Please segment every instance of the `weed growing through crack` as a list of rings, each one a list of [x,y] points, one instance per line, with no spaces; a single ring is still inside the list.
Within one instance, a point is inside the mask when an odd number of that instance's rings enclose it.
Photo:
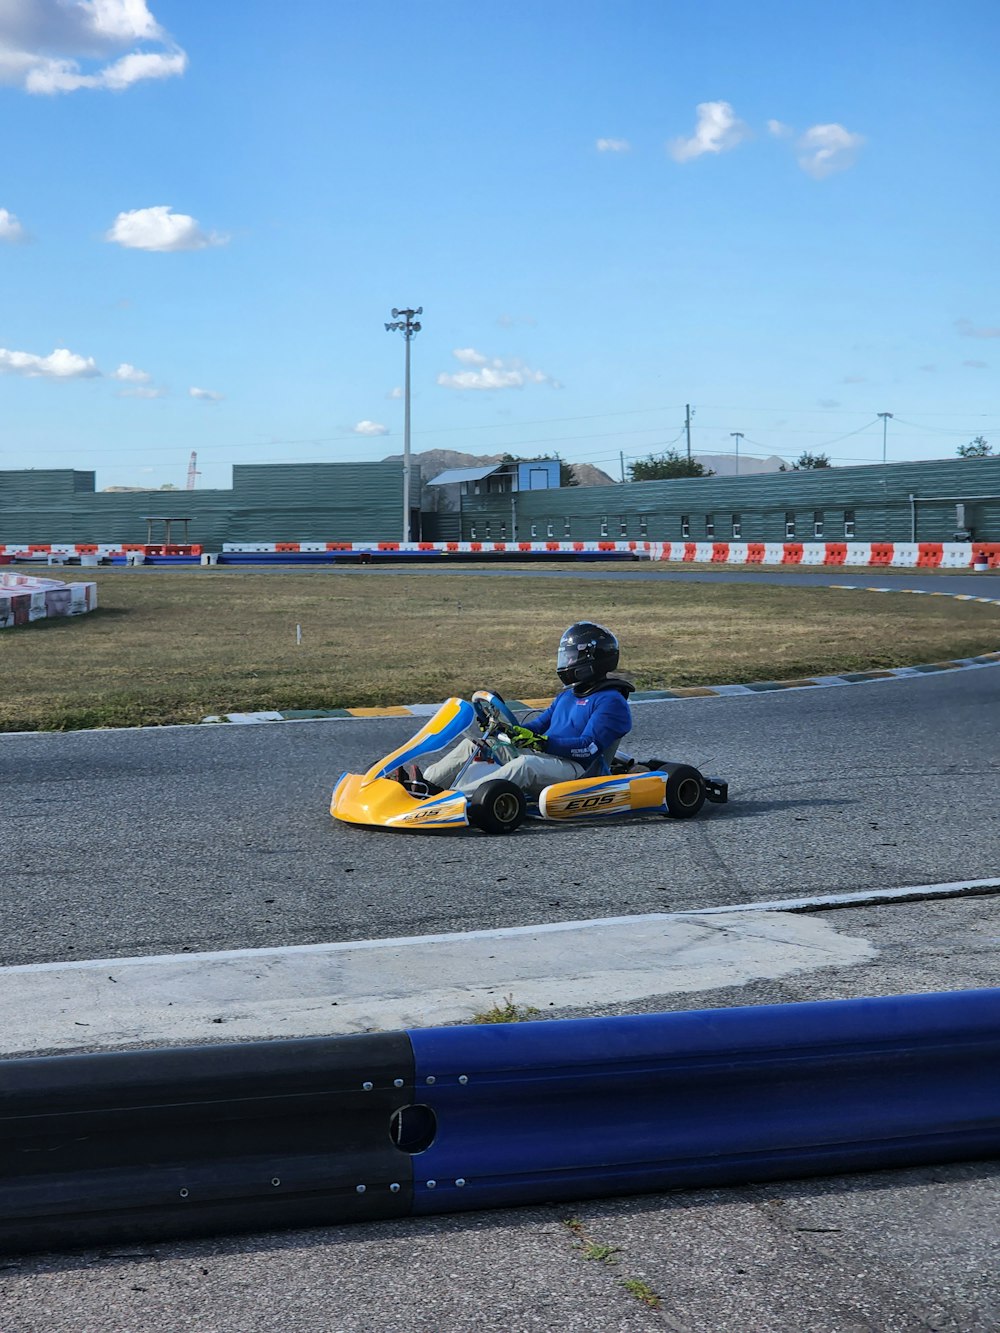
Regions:
[[[523,1006],[515,1004],[512,992],[504,997],[502,1003],[495,1003],[489,1009],[474,1013],[470,1021],[476,1024],[486,1024],[511,1023],[529,1021],[539,1014],[539,1009],[529,1005]]]
[[[582,1248],[583,1257],[587,1260],[610,1264],[618,1263],[617,1255],[620,1251],[620,1247],[616,1247],[600,1243],[587,1241]]]
[[[596,1241],[588,1235],[581,1220],[575,1216],[564,1220],[563,1224],[576,1238],[579,1251],[584,1259],[610,1265],[617,1264],[620,1247],[609,1245]],[[645,1281],[637,1278],[624,1277],[620,1279],[621,1286],[627,1293],[649,1308],[654,1309],[660,1307],[661,1299]]]
[[[658,1308],[660,1304],[660,1297],[641,1279],[624,1278],[621,1283],[622,1287],[631,1295],[649,1308]]]

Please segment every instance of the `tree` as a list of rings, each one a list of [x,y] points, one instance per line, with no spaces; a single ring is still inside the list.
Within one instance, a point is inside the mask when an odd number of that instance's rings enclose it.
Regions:
[[[779,468],[780,472],[811,470],[831,467],[830,458],[824,454],[813,454],[805,450],[790,467],[783,463]]]
[[[992,448],[984,437],[979,435],[969,443],[958,447],[957,454],[963,458],[977,458],[994,456]]]
[[[707,468],[695,459],[680,455],[676,449],[671,448],[658,455],[654,454],[629,464],[629,476],[631,481],[665,480],[692,477],[706,477],[715,475],[713,470]]]

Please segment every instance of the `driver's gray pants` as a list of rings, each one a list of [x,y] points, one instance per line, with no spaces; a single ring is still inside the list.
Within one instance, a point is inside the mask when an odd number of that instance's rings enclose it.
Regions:
[[[470,792],[483,781],[497,779],[509,780],[523,790],[526,795],[537,796],[545,787],[555,783],[577,779],[583,776],[584,767],[574,761],[560,756],[523,751],[516,758],[501,766],[480,762],[472,762],[462,776],[458,789],[464,792]],[[471,740],[461,740],[446,754],[423,770],[424,776],[430,783],[450,790],[463,765],[477,753],[477,746]]]

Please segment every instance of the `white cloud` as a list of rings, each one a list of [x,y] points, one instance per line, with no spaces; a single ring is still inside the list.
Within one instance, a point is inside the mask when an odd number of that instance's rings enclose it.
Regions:
[[[139,387],[131,389],[123,390],[116,395],[121,398],[135,398],[148,400],[159,399],[167,396],[167,390],[163,388],[149,387]]]
[[[547,384],[553,388],[562,388],[561,384],[544,372],[532,369],[517,359],[489,358],[471,348],[455,349],[453,355],[462,364],[477,368],[452,374],[442,372],[437,377],[437,383],[442,386],[462,390],[493,390],[524,387],[529,384]]]
[[[21,242],[27,239],[27,234],[19,220],[15,215],[4,208],[0,208],[0,242],[13,243]]]
[[[354,433],[364,436],[381,436],[389,434],[389,428],[383,424],[368,420],[362,420],[355,425],[352,429]]]
[[[974,326],[971,321],[966,318],[961,318],[955,322],[956,329],[963,336],[984,339],[1000,338],[1000,327],[980,326]]]
[[[453,349],[453,356],[461,363],[465,365],[483,366],[488,363],[489,358],[472,348]]]
[[[0,82],[36,94],[66,93],[86,88],[122,91],[140,81],[179,76],[187,68],[187,56],[156,21],[144,0],[0,0]],[[156,44],[161,50],[129,50],[140,44]]]
[[[766,124],[768,132],[773,136],[781,138],[788,138],[794,135],[794,129],[790,126],[776,119],[769,119]]]
[[[189,388],[189,396],[195,399],[212,403],[216,403],[224,400],[224,395],[215,391],[193,386]]]
[[[101,373],[93,358],[85,358],[71,352],[67,349],[57,348],[45,358],[31,353],[0,348],[0,373],[8,373],[37,378],[64,379],[100,377]]]
[[[121,363],[110,377],[121,381],[139,384],[148,383],[152,378],[150,374],[135,367],[128,363]]]
[[[496,321],[497,325],[504,328],[511,328],[520,325],[528,327],[536,327],[538,322],[536,318],[532,316],[515,316],[506,313],[499,315]]]
[[[598,152],[622,153],[630,151],[631,145],[627,140],[611,138],[598,138],[596,141],[596,148]]]
[[[847,169],[853,165],[865,139],[863,135],[850,132],[840,125],[835,123],[814,126],[803,133],[796,142],[799,166],[808,174],[818,180],[836,172]]]
[[[194,217],[171,212],[169,204],[118,213],[112,226],[105,235],[105,239],[125,247],[160,252],[196,250],[227,243],[228,237],[203,232]]]
[[[404,389],[400,386],[394,386],[386,395],[386,397],[391,400],[397,400],[402,399],[404,395]]]
[[[697,107],[697,122],[694,134],[689,138],[675,138],[668,143],[667,150],[676,162],[686,162],[707,153],[720,153],[733,148],[750,136],[751,132],[748,126],[736,117],[731,105],[724,101],[699,103]]]

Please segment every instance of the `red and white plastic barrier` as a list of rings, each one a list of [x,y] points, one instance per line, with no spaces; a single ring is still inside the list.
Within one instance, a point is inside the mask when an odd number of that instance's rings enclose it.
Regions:
[[[1000,570],[1000,542],[945,543],[859,542],[788,542],[684,541],[666,542],[600,539],[594,540],[398,542],[291,541],[222,544],[222,554],[348,554],[435,553],[443,555],[546,554],[573,556],[606,553],[630,554],[640,559],[719,565],[868,566],[965,568],[984,567]],[[47,543],[22,545],[0,544],[0,561],[46,557],[128,557],[131,552],[147,556],[201,556],[202,545],[93,544]]]
[[[651,560],[732,565],[849,566],[948,568],[1000,568],[1000,543],[975,543],[826,542],[796,543],[688,542],[647,543]]]
[[[6,544],[0,543],[0,563],[8,563],[13,560],[36,560],[50,556],[63,558],[92,556],[98,558],[127,556],[131,553],[153,556],[172,555],[180,556],[201,555],[203,547],[197,544],[147,544],[129,543],[101,544],[52,542],[54,543]]]
[[[97,608],[97,589],[95,583],[79,582],[68,584],[57,581],[10,573],[0,573],[0,629],[24,625],[40,619],[81,614]]]

